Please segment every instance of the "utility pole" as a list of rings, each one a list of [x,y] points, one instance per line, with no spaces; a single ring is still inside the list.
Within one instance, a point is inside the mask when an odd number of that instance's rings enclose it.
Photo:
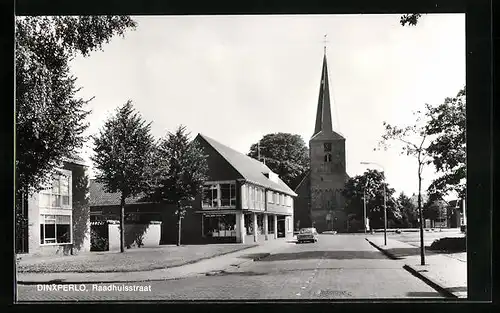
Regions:
[[[367,219],[366,202],[366,189],[368,184],[368,180],[367,180],[364,187],[363,194],[363,204],[364,210],[363,214],[364,222],[363,221],[364,227],[364,232],[366,235],[367,229],[367,223],[366,225]]]
[[[384,178],[383,186],[384,190],[384,245],[387,245],[387,216],[386,195],[385,176]]]

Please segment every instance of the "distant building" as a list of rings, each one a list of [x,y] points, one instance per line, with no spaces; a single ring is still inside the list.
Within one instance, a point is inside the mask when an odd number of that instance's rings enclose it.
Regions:
[[[89,207],[87,202],[88,192],[87,166],[80,157],[66,158],[61,167],[54,169],[52,180],[43,190],[28,197],[24,203],[25,211],[28,217],[28,224],[18,245],[18,252],[40,255],[67,254],[73,254],[90,251],[90,234]]]
[[[464,202],[461,198],[457,200],[453,200],[448,202],[447,215],[447,227],[452,228],[457,228],[466,225],[466,217],[464,217]]]
[[[418,208],[418,194],[413,194],[410,198],[411,202],[415,205],[416,208]],[[429,196],[425,193],[421,193],[421,200],[422,208],[428,200]]]
[[[332,122],[326,52],[324,53],[323,63],[316,120],[314,132],[309,142],[310,160],[310,170],[304,177],[295,190],[298,195],[295,202],[295,217],[298,221],[298,228],[314,226],[320,232],[331,230],[342,232],[347,231],[348,227],[347,217],[344,211],[345,201],[341,192],[349,178],[346,172],[345,138],[340,134],[332,130]]]
[[[200,145],[206,155],[209,170],[202,194],[198,195],[192,205],[193,207],[182,220],[182,244],[224,242],[247,243],[293,236],[293,198],[297,195],[283,181],[264,164],[206,136],[199,134],[194,140]],[[148,223],[152,221],[161,221],[161,244],[175,243],[177,238],[177,220],[174,214],[176,206],[149,202],[144,196],[126,198],[125,215],[126,223]],[[91,180],[91,221],[106,220],[117,220],[119,216],[119,194],[106,193],[102,184]]]

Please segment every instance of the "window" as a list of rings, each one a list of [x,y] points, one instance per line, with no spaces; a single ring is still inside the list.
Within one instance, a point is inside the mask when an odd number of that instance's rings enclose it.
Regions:
[[[241,196],[241,201],[243,209],[248,207],[248,187],[247,185],[243,185],[241,188],[242,195]]]
[[[70,200],[70,187],[71,175],[61,173],[53,174],[53,178],[51,186],[42,190],[39,195],[39,204],[40,208],[61,209],[71,209]]]
[[[332,150],[332,143],[324,143],[324,152],[331,152]]]
[[[203,201],[202,203],[204,207],[218,207],[218,185],[216,184],[211,184],[213,185],[208,185],[203,187]]]
[[[254,188],[253,186],[249,186],[249,208],[253,209],[255,206],[254,192]]]
[[[324,162],[330,162],[332,161],[332,157],[331,153],[326,153],[328,154],[325,154],[324,158]]]
[[[273,200],[273,193],[272,191],[268,191],[268,203],[274,203]]]
[[[244,223],[247,235],[252,235],[253,233],[253,216],[250,214],[245,214],[244,217]]]
[[[229,184],[220,184],[220,198],[221,207],[235,206],[236,204],[236,185],[233,183]]]
[[[285,195],[283,194],[281,194],[281,205],[283,205],[284,207],[285,203]]]
[[[40,215],[40,244],[52,244],[71,243],[71,215]]]

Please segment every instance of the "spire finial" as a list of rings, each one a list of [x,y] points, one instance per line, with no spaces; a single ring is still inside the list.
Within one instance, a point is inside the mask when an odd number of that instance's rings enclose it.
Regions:
[[[327,34],[325,34],[324,37],[324,52],[326,55],[326,46],[328,41],[327,40]]]

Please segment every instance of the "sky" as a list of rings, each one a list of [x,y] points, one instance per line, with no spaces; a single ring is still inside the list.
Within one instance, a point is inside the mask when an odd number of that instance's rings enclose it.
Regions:
[[[400,155],[398,146],[374,152],[383,133],[383,121],[402,127],[416,122],[411,112],[424,108],[424,104],[439,105],[447,97],[455,96],[465,84],[465,14],[433,14],[423,16],[416,27],[401,27],[398,15],[312,15],[224,16],[132,16],[138,25],[136,30],[127,32],[124,37],[115,37],[100,50],[85,58],[77,57],[72,62],[72,71],[82,89],[78,95],[86,99],[95,97],[86,108],[91,110],[87,135],[97,133],[109,116],[129,99],[145,120],[152,122],[152,134],[158,138],[184,124],[193,136],[202,133],[245,154],[264,134],[280,132],[299,134],[307,144],[313,132],[317,105],[324,48],[324,35],[327,34],[326,52],[329,72],[333,127],[346,138],[346,165],[349,176],[361,175],[367,168],[380,169],[378,165],[363,165],[359,162],[376,162],[384,168],[389,185],[397,191],[410,195],[418,192],[417,163],[415,158]],[[433,166],[424,169],[422,188],[426,189],[436,175]],[[90,158],[92,146],[89,140],[82,156],[91,166],[91,178],[94,174]]]

